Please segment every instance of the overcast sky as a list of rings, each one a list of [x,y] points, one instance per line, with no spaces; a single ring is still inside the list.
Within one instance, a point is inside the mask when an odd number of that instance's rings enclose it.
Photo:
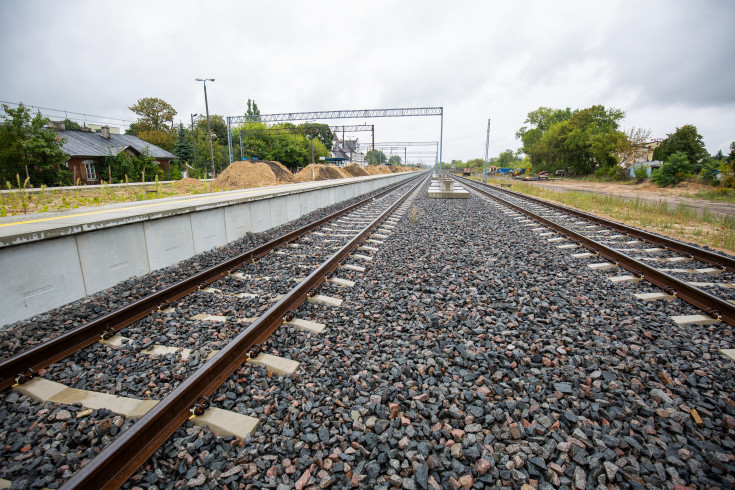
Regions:
[[[541,106],[583,108],[598,104],[625,110],[624,127],[651,128],[653,137],[662,137],[685,124],[696,124],[710,152],[728,149],[735,136],[735,1],[710,1],[499,1],[230,1],[8,1],[1,1],[0,100],[129,120],[136,116],[126,108],[145,96],[163,98],[178,111],[177,120],[188,121],[191,113],[204,113],[204,96],[198,77],[216,78],[208,88],[210,114],[242,115],[248,98],[256,99],[262,113],[433,106],[444,107],[444,161],[483,157],[487,119],[492,118],[490,156],[521,146],[514,136],[529,112]],[[331,124],[375,123],[377,141],[429,141],[439,139],[439,117],[322,121]],[[369,132],[357,136],[367,142]]]

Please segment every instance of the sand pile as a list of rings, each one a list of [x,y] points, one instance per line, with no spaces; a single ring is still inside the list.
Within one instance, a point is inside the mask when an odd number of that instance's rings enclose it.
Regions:
[[[297,174],[293,177],[295,182],[305,182],[315,180],[319,181],[322,180],[337,179],[349,177],[353,177],[349,173],[338,167],[331,165],[310,164],[304,168]],[[312,178],[312,167],[313,169],[314,178]]]
[[[379,165],[375,167],[377,170],[379,174],[387,174],[392,173],[389,166],[384,165]]]
[[[178,188],[184,188],[192,186],[197,186],[203,183],[201,181],[197,179],[187,177],[179,180],[175,182],[175,186]]]
[[[350,175],[350,176],[355,177],[373,175],[367,171],[366,167],[362,167],[358,165],[352,164],[347,166],[346,166],[341,169]]]
[[[278,162],[249,162],[239,161],[231,164],[214,180],[214,185],[220,187],[247,188],[274,185],[294,182],[294,177],[288,169]]]

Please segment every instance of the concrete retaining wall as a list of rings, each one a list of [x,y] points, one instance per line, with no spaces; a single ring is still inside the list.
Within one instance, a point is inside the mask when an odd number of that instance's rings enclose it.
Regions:
[[[380,178],[342,184],[338,182],[329,187],[305,191],[295,190],[289,194],[262,198],[240,203],[129,223],[51,239],[36,241],[0,249],[0,271],[2,278],[0,289],[0,325],[7,325],[57,307],[110,287],[133,276],[140,276],[240,238],[248,232],[256,233],[282,225],[320,208],[347,200],[414,176],[414,173],[396,173]]]

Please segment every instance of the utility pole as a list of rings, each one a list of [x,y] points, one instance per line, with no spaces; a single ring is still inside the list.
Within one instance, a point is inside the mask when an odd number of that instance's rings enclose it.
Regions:
[[[212,178],[216,177],[215,176],[215,171],[213,155],[212,138],[209,113],[208,110],[208,103],[206,85],[206,81],[214,82],[214,79],[203,79],[197,78],[196,81],[202,81],[204,86],[205,104],[207,122],[207,126],[209,142],[210,154],[211,168]]]
[[[193,147],[194,163],[194,168],[197,169],[197,163],[196,142],[196,138],[194,122],[194,117],[198,116],[198,114],[191,114],[191,127]]]
[[[371,164],[375,163],[374,162],[375,156],[375,146],[374,129],[374,125],[372,125],[372,147],[371,160]]]
[[[484,161],[483,179],[483,183],[487,183],[487,167],[488,159],[489,141],[490,127],[491,121],[489,117],[488,122],[486,140],[485,156]]]

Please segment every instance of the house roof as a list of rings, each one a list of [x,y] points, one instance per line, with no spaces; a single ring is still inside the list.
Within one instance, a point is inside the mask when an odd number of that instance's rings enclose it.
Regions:
[[[177,156],[163,149],[132,135],[122,134],[111,134],[109,139],[105,138],[99,133],[65,130],[56,130],[57,135],[61,138],[65,138],[66,142],[61,147],[62,151],[71,157],[95,157],[115,155],[130,147],[137,152],[142,153],[147,150],[148,154],[154,158],[167,159],[177,159]]]

